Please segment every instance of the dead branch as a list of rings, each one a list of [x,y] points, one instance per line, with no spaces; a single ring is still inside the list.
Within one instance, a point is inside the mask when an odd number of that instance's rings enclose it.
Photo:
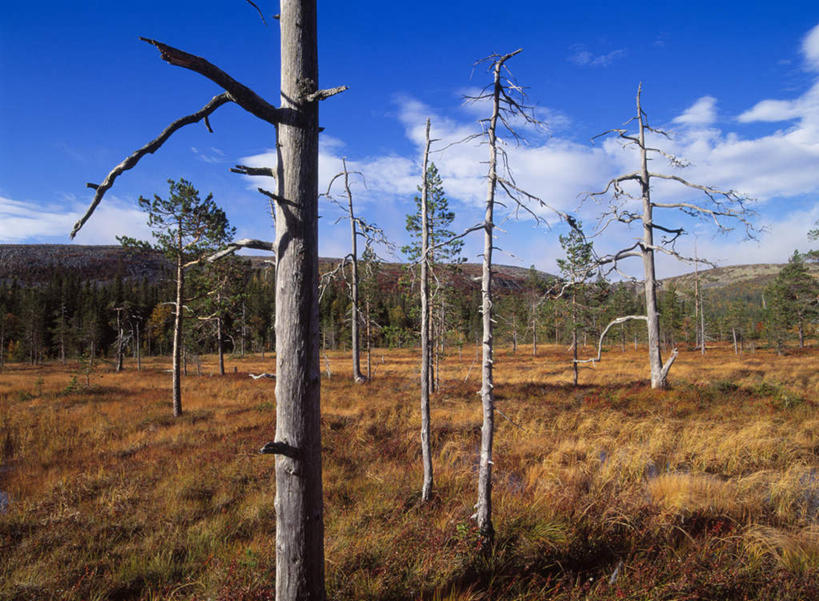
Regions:
[[[252,379],[257,380],[263,378],[271,379],[275,379],[276,375],[274,373],[270,373],[264,372],[266,373],[254,374],[250,373],[248,374]]]
[[[224,257],[234,253],[241,248],[245,248],[269,251],[275,253],[275,248],[274,243],[255,239],[245,238],[232,242],[225,248],[205,258],[207,262],[212,263]]]
[[[597,356],[593,358],[581,360],[573,360],[574,363],[595,363],[601,360],[603,340],[609,329],[615,325],[631,320],[642,320],[647,321],[648,317],[644,315],[629,315],[614,319],[613,321],[608,324],[601,334],[599,339]],[[674,362],[671,358],[669,361]],[[676,357],[676,353],[672,356]]]
[[[172,65],[189,69],[202,75],[215,83],[231,94],[233,100],[241,107],[264,121],[275,125],[286,120],[291,121],[294,117],[264,100],[252,90],[234,79],[229,75],[205,59],[170,46],[161,42],[140,36],[141,40],[154,46],[160,51],[162,59]]]
[[[262,12],[258,5],[254,2],[251,0],[246,0],[246,2],[256,9],[263,23],[263,24],[267,25]]]
[[[251,176],[263,176],[275,178],[276,174],[272,168],[266,167],[255,167],[238,164],[230,169],[231,172]]]
[[[169,139],[171,135],[184,126],[200,121],[224,104],[235,100],[230,93],[225,92],[214,97],[199,111],[176,120],[167,127],[155,138],[129,156],[114,168],[99,185],[90,183],[86,186],[95,190],[95,195],[85,214],[76,222],[70,235],[72,240],[91,216],[107,191],[111,188],[115,181],[123,172],[132,168],[147,154],[152,154],[157,150]]]
[[[318,90],[307,95],[303,98],[307,102],[313,102],[325,100],[348,89],[348,86],[342,85],[333,88]]]

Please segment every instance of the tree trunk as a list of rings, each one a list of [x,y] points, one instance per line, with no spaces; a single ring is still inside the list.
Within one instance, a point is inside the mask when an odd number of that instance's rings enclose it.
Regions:
[[[366,319],[366,336],[367,368],[367,379],[372,380],[371,361],[371,332],[370,309],[370,301],[368,297],[365,303]]]
[[[317,90],[318,76],[316,9],[315,0],[281,0],[281,110],[290,117],[279,124],[277,146],[277,180],[279,200],[276,207],[276,389],[276,441],[287,446],[289,453],[276,455],[275,465],[276,483],[276,601],[325,601],[320,410],[320,383],[318,279],[318,103],[305,97]]]
[[[217,336],[218,358],[218,363],[219,373],[221,376],[225,375],[224,360],[223,342],[222,325],[222,319],[220,315],[217,319]]]
[[[60,335],[60,356],[61,364],[65,365],[66,361],[65,344],[65,306],[64,302],[61,306],[61,312]]]
[[[738,348],[737,341],[736,330],[733,326],[732,329],[733,346],[735,354],[736,355],[738,355]]]
[[[422,501],[429,501],[433,482],[433,469],[431,457],[430,438],[430,365],[431,361],[430,342],[429,270],[428,180],[427,175],[429,150],[430,146],[430,119],[426,120],[426,141],[423,159],[421,209],[421,230],[422,234],[421,247],[420,278],[421,322],[420,326],[421,340],[421,367],[420,371],[421,403],[421,438],[423,474]]]
[[[181,241],[180,244],[180,252],[177,256],[176,293],[172,364],[172,394],[173,414],[176,418],[182,415],[180,371],[181,366],[182,338],[182,317],[183,307],[182,302],[184,281],[183,260],[181,253]],[[181,240],[181,228],[179,228],[179,235]]]
[[[536,309],[534,302],[533,301],[532,312],[532,355],[537,357],[537,322],[535,313]]]
[[[116,372],[118,373],[122,371],[123,367],[123,330],[121,322],[121,309],[117,309],[117,330],[118,334],[117,341],[117,355]]]
[[[578,357],[578,347],[577,324],[576,293],[573,289],[572,294],[572,337],[573,359],[573,384],[576,388],[578,384],[578,365],[577,361]]]
[[[497,185],[497,152],[496,127],[500,109],[501,75],[502,67],[506,56],[494,63],[493,107],[487,131],[490,154],[489,161],[488,180],[484,224],[484,249],[483,253],[481,290],[482,304],[482,384],[480,393],[482,405],[483,421],[481,431],[477,511],[476,515],[479,532],[487,548],[494,538],[491,498],[492,488],[492,462],[494,428],[493,333],[492,306],[492,262],[494,223],[493,218],[495,193]]]
[[[351,335],[353,380],[358,383],[366,381],[360,370],[359,323],[359,285],[357,243],[358,236],[357,223],[354,212],[351,190],[349,184],[349,176],[346,164],[346,159],[342,159],[344,176],[344,184],[348,202],[348,206],[351,236],[351,262],[352,268],[351,281]]]
[[[641,108],[640,99],[640,93],[638,90],[637,101],[637,118],[639,126],[639,134],[641,157],[641,172],[642,204],[643,212],[642,217],[643,237],[640,251],[642,256],[645,277],[644,282],[644,289],[646,304],[648,347],[651,375],[651,387],[655,389],[663,389],[667,387],[666,374],[663,369],[660,347],[659,313],[657,308],[656,281],[653,243],[653,207],[651,203],[647,152],[645,142],[645,136],[644,115]]]
[[[240,333],[240,355],[243,359],[245,355],[245,316],[246,306],[244,300],[242,306],[242,315]]]

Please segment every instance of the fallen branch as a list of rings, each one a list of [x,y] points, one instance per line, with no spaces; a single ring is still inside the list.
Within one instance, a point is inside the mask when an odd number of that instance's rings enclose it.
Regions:
[[[257,380],[262,378],[266,378],[275,379],[276,375],[272,373],[268,373],[266,372],[264,373],[258,374],[254,374],[250,373],[248,374],[252,379]]]
[[[597,357],[588,359],[580,360],[574,359],[572,363],[595,363],[601,361],[602,347],[604,337],[612,326],[631,320],[642,320],[647,321],[648,317],[644,315],[629,315],[617,318],[608,324],[601,334],[599,339]],[[673,358],[676,358],[676,350],[675,348],[673,356],[669,361],[673,364]],[[670,368],[670,363],[667,367]]]

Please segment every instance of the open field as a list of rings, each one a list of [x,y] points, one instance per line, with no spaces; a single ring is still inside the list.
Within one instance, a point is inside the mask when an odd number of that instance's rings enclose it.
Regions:
[[[765,350],[737,358],[729,348],[713,349],[705,358],[684,350],[671,372],[668,392],[649,390],[645,352],[610,350],[599,367],[582,369],[579,388],[573,388],[566,349],[542,346],[537,358],[523,347],[496,353],[497,400],[494,505],[496,544],[481,550],[472,520],[480,426],[479,371],[474,348],[451,352],[442,366],[442,390],[431,397],[436,497],[427,505],[419,504],[421,479],[416,351],[375,351],[375,380],[358,386],[350,382],[348,353],[329,353],[333,376],[322,390],[327,584],[330,599],[819,599],[819,352],[814,348],[780,357]],[[197,377],[195,367],[183,381],[183,418],[172,419],[166,362],[150,359],[140,374],[130,363],[121,375],[99,366],[87,387],[78,365],[8,365],[0,380],[0,599],[267,599],[273,591],[274,557],[273,459],[255,451],[273,436],[273,380],[252,380],[245,374],[272,370],[271,358],[228,359],[229,376],[212,378],[212,356]]]

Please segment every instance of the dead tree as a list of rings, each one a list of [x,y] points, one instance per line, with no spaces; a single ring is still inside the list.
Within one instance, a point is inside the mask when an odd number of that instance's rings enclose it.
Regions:
[[[752,237],[754,228],[748,219],[752,213],[747,207],[748,198],[732,190],[725,191],[715,188],[690,182],[676,175],[649,171],[650,155],[659,155],[666,158],[673,167],[684,167],[688,164],[674,156],[648,144],[646,140],[647,132],[658,137],[671,138],[667,132],[650,126],[641,104],[641,85],[636,94],[636,113],[622,128],[609,130],[599,136],[614,135],[621,140],[625,148],[636,147],[640,158],[639,170],[612,178],[603,190],[589,195],[593,197],[611,195],[611,201],[600,222],[598,233],[616,222],[627,224],[638,222],[642,227],[642,236],[631,245],[612,254],[596,259],[600,265],[610,265],[609,271],[617,271],[619,261],[633,257],[641,258],[643,264],[646,316],[629,316],[647,321],[648,347],[652,388],[662,389],[667,387],[668,373],[677,356],[677,348],[673,350],[669,358],[663,363],[660,347],[659,316],[656,291],[655,252],[663,253],[686,262],[711,264],[707,260],[683,256],[675,248],[675,241],[686,232],[682,226],[675,227],[658,223],[654,215],[655,209],[676,209],[690,216],[712,220],[720,232],[731,229],[724,224],[728,218],[744,225],[748,236]],[[702,192],[707,199],[700,204],[689,202],[655,202],[651,195],[651,182],[653,178],[677,182],[689,188]],[[632,182],[639,186],[639,196],[631,195],[623,185]],[[641,211],[630,209],[627,203],[632,200],[640,202]],[[633,122],[637,124],[636,132],[624,128]],[[661,232],[662,240],[655,242],[655,232]]]
[[[429,269],[430,256],[429,241],[428,198],[429,183],[427,173],[430,148],[430,119],[426,118],[425,143],[422,164],[421,217],[421,252],[420,273],[421,321],[420,327],[421,339],[420,397],[421,403],[421,438],[423,474],[422,501],[429,501],[433,483],[433,471],[430,442],[430,367],[432,356],[430,350],[430,344]]]
[[[476,96],[466,97],[469,102],[490,101],[492,109],[489,117],[480,121],[485,131],[469,138],[485,138],[489,151],[486,198],[484,220],[476,229],[482,230],[484,239],[481,285],[482,341],[482,383],[480,392],[483,416],[481,436],[478,483],[478,499],[474,516],[486,549],[494,537],[491,501],[495,402],[493,368],[494,361],[492,267],[492,256],[494,248],[494,215],[497,188],[515,205],[515,211],[523,210],[539,222],[543,220],[528,206],[531,202],[540,207],[550,208],[539,198],[518,187],[509,171],[508,156],[498,136],[499,127],[505,130],[516,143],[522,140],[511,124],[517,119],[533,126],[541,125],[534,117],[531,107],[526,105],[522,87],[515,83],[506,65],[507,61],[523,50],[519,49],[507,54],[490,56],[477,63],[489,63],[489,70],[492,74],[492,82]],[[574,221],[560,212],[561,217]]]
[[[126,307],[122,306],[120,307],[114,307],[113,309],[116,313],[117,343],[117,358],[115,370],[117,373],[121,372],[123,368],[124,344],[124,325],[121,313],[126,310]]]
[[[336,275],[343,272],[348,263],[351,268],[351,274],[349,282],[349,288],[351,304],[351,331],[352,365],[353,380],[357,383],[365,382],[367,378],[362,374],[360,366],[360,339],[359,328],[361,320],[361,311],[359,299],[359,263],[358,244],[359,238],[363,238],[367,249],[371,248],[373,244],[378,243],[389,244],[382,230],[366,222],[355,214],[352,193],[350,185],[350,175],[358,175],[363,178],[360,172],[348,172],[346,158],[342,159],[343,170],[334,176],[329,183],[325,196],[345,213],[349,222],[351,239],[351,251],[342,261],[336,269],[321,278],[327,283]],[[344,192],[346,199],[346,204],[342,204],[332,196],[332,186],[339,178],[343,178]]]
[[[197,112],[173,122],[160,135],[116,166],[100,185],[90,185],[97,191],[88,210],[73,228],[72,236],[83,226],[120,174],[136,165],[142,157],[157,150],[178,128],[203,120],[209,129],[208,117],[221,105],[232,101],[277,129],[276,258],[276,336],[277,340],[276,417],[275,443],[263,447],[276,455],[276,601],[317,600],[325,599],[321,464],[318,281],[318,102],[346,89],[319,90],[315,0],[282,0],[279,20],[281,27],[281,106],[277,108],[206,60],[152,40],[145,40],[159,49],[163,59],[171,64],[194,70],[225,89]]]

